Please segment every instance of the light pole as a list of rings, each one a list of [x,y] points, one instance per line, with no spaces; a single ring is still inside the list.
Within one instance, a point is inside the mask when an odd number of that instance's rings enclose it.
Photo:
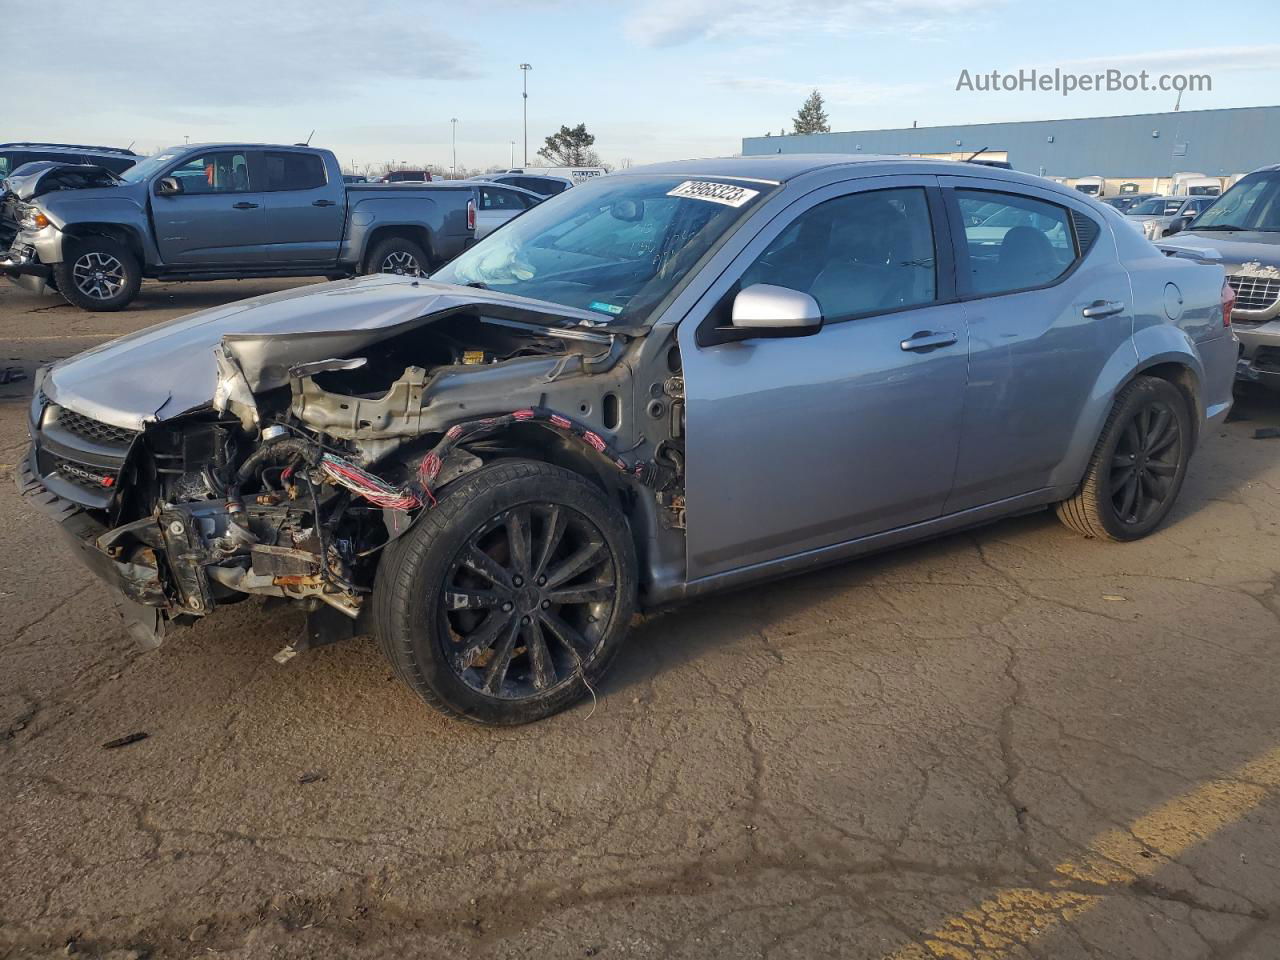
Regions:
[[[527,76],[532,67],[530,63],[522,63],[518,66],[522,72],[523,92],[523,142],[524,146],[523,155],[523,166],[528,167],[528,146],[527,123]]]
[[[514,151],[515,141],[511,139],[510,144],[510,148],[509,169],[514,169]]]
[[[451,118],[452,140],[452,161],[451,174],[452,178],[456,179],[457,171],[456,138],[456,126],[458,121],[456,117]]]

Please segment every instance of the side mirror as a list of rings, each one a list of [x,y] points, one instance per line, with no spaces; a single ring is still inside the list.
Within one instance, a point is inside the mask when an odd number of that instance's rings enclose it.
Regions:
[[[1190,216],[1182,216],[1172,220],[1165,230],[1165,236],[1171,236],[1184,230],[1192,219]]]
[[[158,181],[156,189],[157,195],[162,196],[168,196],[177,195],[183,193],[183,189],[181,181],[175,177],[164,177]]]
[[[752,337],[786,338],[813,335],[823,327],[822,310],[816,300],[807,293],[769,284],[758,283],[741,290],[735,297],[732,307],[732,329]]]

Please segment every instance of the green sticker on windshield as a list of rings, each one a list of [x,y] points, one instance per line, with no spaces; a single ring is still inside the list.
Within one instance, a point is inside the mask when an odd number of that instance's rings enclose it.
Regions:
[[[623,311],[624,307],[598,301],[594,301],[589,305],[590,309],[614,315],[620,315]]]

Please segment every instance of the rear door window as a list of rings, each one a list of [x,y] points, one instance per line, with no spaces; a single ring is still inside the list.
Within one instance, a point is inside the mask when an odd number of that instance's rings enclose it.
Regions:
[[[265,170],[265,190],[272,191],[308,190],[326,186],[327,180],[324,162],[318,155],[302,153],[269,151],[264,154]]]
[[[1046,286],[1070,271],[1077,258],[1077,248],[1069,211],[1064,207],[1028,196],[958,188],[955,192],[965,236],[973,292],[989,295]]]

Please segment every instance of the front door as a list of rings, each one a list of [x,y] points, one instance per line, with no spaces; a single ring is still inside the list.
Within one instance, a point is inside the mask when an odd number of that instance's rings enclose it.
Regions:
[[[265,233],[264,195],[252,187],[247,151],[209,151],[186,158],[164,175],[178,179],[182,189],[177,195],[160,196],[154,193],[151,200],[159,250],[167,266],[201,268],[260,263]]]
[[[701,312],[683,322],[679,334],[686,392],[686,480],[688,577],[695,579],[799,554],[938,517],[952,485],[966,372],[967,335],[962,306],[954,302],[949,242],[935,178],[880,177],[825,187],[798,201],[767,226],[708,293]],[[810,292],[823,310],[824,329],[806,338],[717,342],[716,326],[724,323],[735,292],[758,282]]]

